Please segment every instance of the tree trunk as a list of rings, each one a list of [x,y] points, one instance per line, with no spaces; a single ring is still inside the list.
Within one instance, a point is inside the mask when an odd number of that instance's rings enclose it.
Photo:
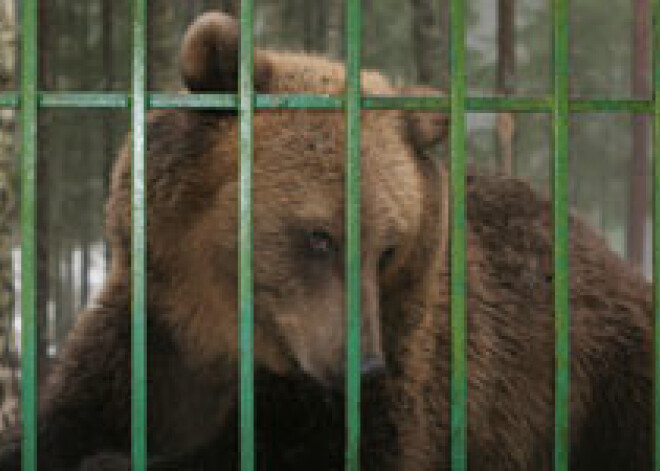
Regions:
[[[334,58],[342,58],[344,54],[344,0],[329,0],[328,11],[327,15],[328,19],[328,45],[327,50],[330,56]]]
[[[75,306],[75,310],[69,313],[71,317],[71,324],[76,320],[78,310],[87,303],[87,299],[89,295],[89,284],[88,284],[90,265],[89,260],[89,247],[91,243],[91,221],[94,208],[90,203],[90,199],[84,199],[82,203],[81,212],[83,216],[81,223],[82,227],[81,234],[81,239],[79,247],[81,252],[80,275],[80,292],[79,303]],[[92,132],[81,135],[82,145],[81,160],[79,164],[84,181],[89,181],[93,178],[92,163],[94,152],[92,144]],[[92,18],[89,0],[85,4],[85,14],[84,31],[86,44],[91,44],[90,37],[92,36],[91,32]],[[83,78],[83,83],[84,89],[91,89],[95,86],[92,79],[95,75],[91,66]],[[95,53],[95,46],[90,46],[87,51],[90,56]]]
[[[55,342],[58,348],[62,345],[70,329],[72,322],[72,315],[75,310],[75,288],[73,278],[73,260],[74,246],[69,242],[62,243],[62,251],[63,257],[58,258],[58,272],[60,275],[60,280],[59,284],[62,288],[61,307],[60,312],[55,321],[54,336]]]
[[[439,23],[439,29],[442,33],[440,34],[441,46],[441,57],[438,62],[442,65],[440,75],[440,83],[449,90],[450,84],[450,27],[451,29],[450,14],[451,9],[450,4],[450,0],[443,0],[440,2]]]
[[[234,16],[237,16],[239,12],[238,0],[221,0],[220,4],[221,4],[222,11],[223,11],[230,14]],[[214,9],[218,7],[214,5]],[[217,0],[215,3],[218,4]]]
[[[633,130],[629,183],[630,181],[629,200],[629,215],[627,231],[627,256],[631,262],[641,268],[644,260],[646,226],[647,218],[646,214],[648,193],[649,151],[649,123],[648,116],[641,114],[635,114],[632,118],[632,132]],[[633,34],[633,60],[632,64],[633,92],[635,98],[649,99],[650,90],[649,83],[650,68],[649,51],[648,47],[650,38],[650,23],[647,18],[650,13],[650,7],[649,0],[633,0],[634,19]]]
[[[514,0],[498,0],[498,49],[497,72],[497,83],[498,93],[503,96],[510,95],[513,90],[515,67],[515,7]],[[515,127],[515,117],[513,113],[503,113],[497,116],[497,132],[498,150],[500,169],[504,175],[512,176],[514,172],[514,149]]]
[[[101,0],[102,41],[102,67],[105,79],[104,88],[105,91],[112,91],[115,87],[115,77],[114,72],[115,66],[113,58],[113,45],[114,41],[113,26],[113,6],[116,0]],[[112,166],[115,129],[113,116],[107,112],[103,114],[102,122],[103,130],[103,155],[104,153],[103,170],[104,200],[106,200],[109,194],[109,185]],[[107,273],[110,257],[109,245],[104,243],[104,268]]]
[[[433,0],[412,0],[412,18],[413,50],[415,57],[415,61],[417,68],[417,78],[420,84],[432,84],[434,77],[437,76],[436,71],[441,68],[434,53],[438,49],[440,32],[435,17],[433,7]]]
[[[304,24],[304,47],[306,51],[317,52],[326,52],[327,48],[327,25],[328,5],[331,0],[319,0],[315,2],[305,1],[302,5],[302,9]]]
[[[65,245],[63,240],[59,239],[56,243],[53,252],[53,258],[55,261],[52,265],[53,279],[54,281],[52,289],[53,293],[54,315],[55,323],[50,326],[49,336],[55,339],[59,351],[59,346],[56,329],[57,325],[66,314],[65,297],[65,282],[62,268],[64,257],[66,253]]]
[[[0,114],[0,431],[11,423],[18,403],[17,384],[15,372],[18,366],[11,343],[15,300],[13,259],[12,254],[15,244],[16,204],[16,194],[14,186],[15,156],[14,138],[15,134],[15,111],[10,109],[1,109]],[[14,0],[0,0],[0,91],[15,89],[16,57],[16,17]]]
[[[178,47],[176,35],[171,33],[177,28],[176,2],[160,2],[157,6],[152,2],[148,2],[148,9],[148,60],[149,67],[148,76],[148,90],[167,90],[172,91],[178,88],[179,78],[177,68],[172,66],[172,58]]]
[[[324,0],[318,3],[315,16],[313,20],[316,31],[315,38],[316,46],[316,50],[323,53],[327,53],[328,49],[328,29],[329,25],[328,20],[328,16],[330,9],[330,4],[334,0]]]
[[[49,277],[51,231],[49,213],[49,203],[50,199],[49,186],[49,159],[44,158],[45,138],[44,126],[40,126],[38,149],[36,177],[37,183],[37,206],[36,213],[37,254],[36,281],[37,285],[36,306],[38,339],[37,346],[38,378],[41,385],[41,380],[47,376],[49,368],[49,361],[48,352],[50,339],[48,334],[48,303],[50,292],[50,275]],[[50,90],[54,88],[55,80],[48,62],[47,48],[55,42],[54,28],[50,28],[54,20],[53,3],[41,1],[39,5],[38,15],[39,27],[39,34],[38,38],[39,46],[39,84],[41,89]]]

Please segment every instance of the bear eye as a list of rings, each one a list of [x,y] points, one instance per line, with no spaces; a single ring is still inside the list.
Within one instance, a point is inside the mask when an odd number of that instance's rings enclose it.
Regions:
[[[394,258],[396,254],[396,248],[392,246],[388,248],[382,252],[379,261],[379,270],[382,271],[388,267]]]
[[[336,245],[331,235],[324,231],[314,231],[308,234],[306,243],[310,254],[316,257],[325,257],[332,254],[336,251]]]

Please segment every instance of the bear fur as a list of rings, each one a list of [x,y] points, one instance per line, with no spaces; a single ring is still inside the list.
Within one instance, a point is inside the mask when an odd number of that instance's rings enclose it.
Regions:
[[[237,262],[239,125],[236,111],[180,110],[150,112],[147,135],[148,283],[148,470],[238,469],[238,307]],[[257,469],[342,469],[344,441],[343,381],[344,357],[344,113],[335,111],[271,110],[256,113],[254,121],[254,282]],[[446,116],[389,110],[362,113],[362,357],[381,367],[363,377],[361,462],[364,470],[449,470],[450,317],[448,183],[445,168],[428,154],[447,134]],[[496,177],[469,176],[467,191],[468,470],[551,470],[554,429],[554,338],[551,204],[520,181]],[[651,292],[650,285],[577,218],[572,217],[570,243],[571,317],[571,470],[651,469]],[[81,315],[39,401],[38,460],[43,470],[130,470],[130,245],[130,148],[120,153],[113,174],[106,226],[113,257],[109,278],[95,306]],[[234,92],[237,87],[238,28],[233,18],[210,12],[196,21],[183,40],[180,60],[183,80],[192,92]],[[313,55],[255,51],[255,86],[258,92],[276,94],[341,94],[344,89],[344,66]],[[0,454],[0,471],[20,470],[20,432],[5,436]],[[398,91],[377,72],[363,72],[363,92],[388,96]]]

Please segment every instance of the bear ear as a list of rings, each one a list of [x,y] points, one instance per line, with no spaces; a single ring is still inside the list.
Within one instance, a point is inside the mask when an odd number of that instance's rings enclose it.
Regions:
[[[449,133],[449,117],[446,113],[422,111],[406,111],[404,114],[404,126],[407,140],[414,149],[417,155],[423,158],[427,158],[432,155],[438,145],[446,140]],[[411,87],[401,90],[402,94],[409,96],[441,96],[441,92],[432,88],[424,87]]]
[[[208,12],[199,17],[188,29],[184,37],[179,55],[180,72],[185,85],[191,92],[237,92],[238,85],[239,26],[235,19],[225,14],[218,12]],[[264,92],[270,77],[271,68],[265,54],[255,50],[254,69],[255,88]]]

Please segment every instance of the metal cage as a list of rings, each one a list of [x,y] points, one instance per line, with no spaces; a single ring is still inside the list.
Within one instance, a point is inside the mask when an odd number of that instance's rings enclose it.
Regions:
[[[347,82],[345,96],[255,95],[253,85],[253,0],[241,0],[240,80],[237,94],[174,95],[149,93],[146,86],[146,48],[147,0],[133,0],[133,24],[132,90],[128,93],[45,93],[38,90],[37,0],[22,0],[22,67],[19,93],[0,93],[0,106],[20,109],[22,149],[21,170],[22,289],[22,367],[23,471],[36,471],[36,433],[37,429],[36,384],[36,194],[37,120],[40,108],[130,108],[132,117],[133,176],[132,293],[133,298],[132,367],[132,467],[137,471],[146,469],[146,266],[145,112],[155,108],[209,108],[238,110],[240,118],[240,320],[240,422],[241,470],[255,470],[254,436],[252,218],[252,122],[255,109],[322,109],[345,110],[347,127],[346,220],[347,340],[346,411],[347,435],[345,461],[346,470],[359,470],[360,412],[360,211],[360,110],[408,109],[451,112],[451,320],[451,461],[453,471],[467,470],[466,303],[466,234],[465,165],[466,112],[523,112],[551,113],[553,126],[554,294],[556,336],[555,423],[554,467],[557,471],[568,470],[570,372],[568,248],[569,220],[568,188],[569,114],[584,112],[633,112],[654,115],[654,293],[655,297],[654,374],[654,469],[660,470],[660,334],[660,184],[660,0],[653,0],[654,95],[652,100],[569,100],[569,0],[553,0],[553,94],[542,98],[473,98],[466,95],[465,32],[465,0],[451,0],[451,91],[449,97],[362,96],[360,87],[361,49],[361,0],[346,0]]]

